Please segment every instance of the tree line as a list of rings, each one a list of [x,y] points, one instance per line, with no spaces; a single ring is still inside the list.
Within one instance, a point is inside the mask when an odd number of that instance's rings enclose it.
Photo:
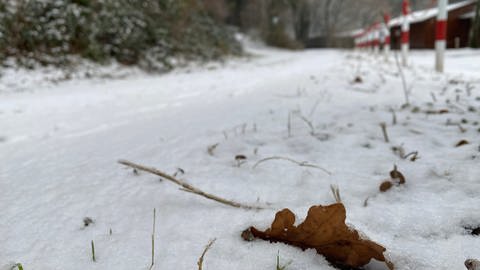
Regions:
[[[298,48],[307,45],[309,37],[320,36],[324,38],[324,47],[337,46],[335,35],[350,30],[367,27],[376,21],[381,23],[383,14],[387,13],[393,16],[401,15],[402,0],[202,0],[214,17],[221,21],[235,25],[245,32],[253,32],[266,41],[271,45],[285,47]],[[437,6],[437,0],[410,0],[411,10],[420,10]],[[480,20],[477,15],[472,32],[473,41],[478,39],[480,24]],[[450,0],[449,3],[461,2],[465,0]]]

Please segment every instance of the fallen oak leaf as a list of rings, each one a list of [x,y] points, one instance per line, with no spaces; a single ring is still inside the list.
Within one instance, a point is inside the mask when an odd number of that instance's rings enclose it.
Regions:
[[[272,242],[281,242],[301,248],[303,250],[310,248],[315,249],[319,254],[324,255],[329,262],[336,266],[357,268],[366,265],[373,259],[385,262],[389,269],[393,270],[395,265],[386,259],[383,253],[386,249],[382,246],[372,241],[366,239],[362,239],[357,231],[345,225],[346,211],[344,206],[341,202],[327,206],[313,206],[309,209],[308,214],[304,222],[297,226],[294,226],[295,220],[295,216],[289,209],[285,209],[277,213],[271,227],[265,231],[257,230],[254,226],[242,232],[242,237],[248,241],[258,238]]]

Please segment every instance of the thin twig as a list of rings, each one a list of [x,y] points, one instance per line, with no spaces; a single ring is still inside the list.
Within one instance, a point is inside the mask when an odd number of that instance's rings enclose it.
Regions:
[[[404,150],[403,146],[394,146],[391,148],[393,152],[399,156],[400,158],[404,159],[405,155],[405,148]]]
[[[311,135],[314,135],[315,134],[315,130],[313,125],[312,122],[302,115],[301,114],[297,114],[297,116],[307,124],[311,131]]]
[[[293,262],[291,261],[290,261],[282,266],[280,264],[280,258],[279,251],[277,251],[276,264],[276,270],[286,270],[288,266]]]
[[[92,261],[95,262],[96,262],[95,249],[94,245],[94,241],[92,239],[91,244]]]
[[[335,185],[330,185],[331,190],[334,198],[337,203],[342,203],[342,202],[340,194],[339,187]]]
[[[263,209],[262,207],[246,205],[222,198],[212,194],[207,193],[195,187],[161,171],[155,168],[141,165],[125,160],[119,160],[118,163],[127,166],[153,174],[157,175],[178,185],[189,191],[191,193],[202,196],[208,199],[216,201],[220,203],[234,207],[252,210],[252,209],[256,210]]]
[[[291,129],[291,118],[292,112],[290,111],[289,110],[287,123],[288,137],[290,138],[292,136]]]
[[[330,175],[332,174],[332,173],[325,169],[317,165],[306,162],[307,161],[300,162],[287,157],[275,156],[271,156],[273,157],[268,157],[260,160],[251,168],[254,169],[259,165],[264,162],[271,160],[283,160],[291,162],[303,167],[307,167],[314,168],[321,170]]]
[[[418,158],[418,151],[415,151],[411,152],[403,156],[403,159],[406,159],[410,157],[411,156],[410,160],[412,161],[416,161]]]
[[[151,243],[152,244],[151,251],[151,263],[150,270],[153,268],[154,264],[154,260],[155,254],[154,249],[155,251],[155,234],[156,214],[156,210],[154,207],[153,212],[153,224],[152,228]]]
[[[457,125],[461,133],[465,133],[467,130],[468,129],[463,128],[461,124],[459,122]]]
[[[317,99],[309,114],[309,117],[312,117],[316,110],[320,102],[320,99]]]
[[[214,152],[217,147],[218,147],[219,143],[218,143],[211,145],[207,147],[207,151],[210,156],[214,156]]]
[[[382,122],[383,123],[380,123],[381,128],[383,133],[384,139],[386,143],[389,143],[389,140],[387,132],[387,128],[386,123]]]
[[[202,270],[204,257],[207,252],[212,246],[216,240],[217,239],[212,239],[214,240],[210,240],[208,244],[205,247],[197,263],[198,265],[198,270]]]
[[[409,90],[408,90],[406,81],[405,76],[403,72],[403,70],[399,62],[397,53],[395,51],[394,54],[396,63],[399,73],[400,76],[402,80],[402,82],[405,98],[405,105],[409,105],[410,104],[409,99]]]
[[[392,125],[396,125],[397,123],[397,119],[395,111],[392,107],[390,110],[392,114]]]

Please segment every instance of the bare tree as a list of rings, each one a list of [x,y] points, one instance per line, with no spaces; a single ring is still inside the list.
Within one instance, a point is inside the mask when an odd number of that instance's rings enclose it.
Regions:
[[[288,0],[291,10],[291,14],[294,32],[295,32],[295,39],[305,44],[308,42],[310,32],[311,28],[312,18],[312,6],[314,5],[314,1],[308,0]]]
[[[319,35],[325,37],[327,46],[334,46],[335,44],[334,38],[339,33],[355,29],[369,25],[376,21],[380,21],[382,12],[383,13],[390,10],[390,4],[388,0],[318,0],[314,2],[314,11],[315,9],[313,28],[314,35]]]
[[[284,38],[288,36],[305,45],[312,36],[322,36],[326,40],[324,45],[331,46],[335,46],[335,37],[338,33],[366,26],[371,24],[376,20],[381,21],[381,13],[392,10],[391,2],[399,0],[225,0],[230,11],[229,21],[245,30],[256,29],[266,37],[265,33],[281,33]]]
[[[480,0],[477,1],[476,10],[475,19],[473,20],[470,37],[470,46],[473,48],[480,48]]]
[[[230,14],[229,15],[229,10],[227,7],[227,3],[223,0],[202,0],[201,4],[202,3],[205,9],[212,17],[220,21],[225,21],[226,19]]]

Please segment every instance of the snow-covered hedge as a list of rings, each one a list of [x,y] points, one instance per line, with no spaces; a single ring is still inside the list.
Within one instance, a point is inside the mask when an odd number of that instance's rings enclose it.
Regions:
[[[241,52],[241,48],[230,30],[225,26],[220,24],[207,15],[200,1],[194,0],[16,0],[0,0],[0,62],[9,57],[13,57],[23,64],[36,63],[60,65],[68,64],[74,55],[79,55],[97,62],[106,62],[112,59],[128,65],[139,65],[146,68],[169,68],[171,59],[215,59],[227,54],[236,54]]]

